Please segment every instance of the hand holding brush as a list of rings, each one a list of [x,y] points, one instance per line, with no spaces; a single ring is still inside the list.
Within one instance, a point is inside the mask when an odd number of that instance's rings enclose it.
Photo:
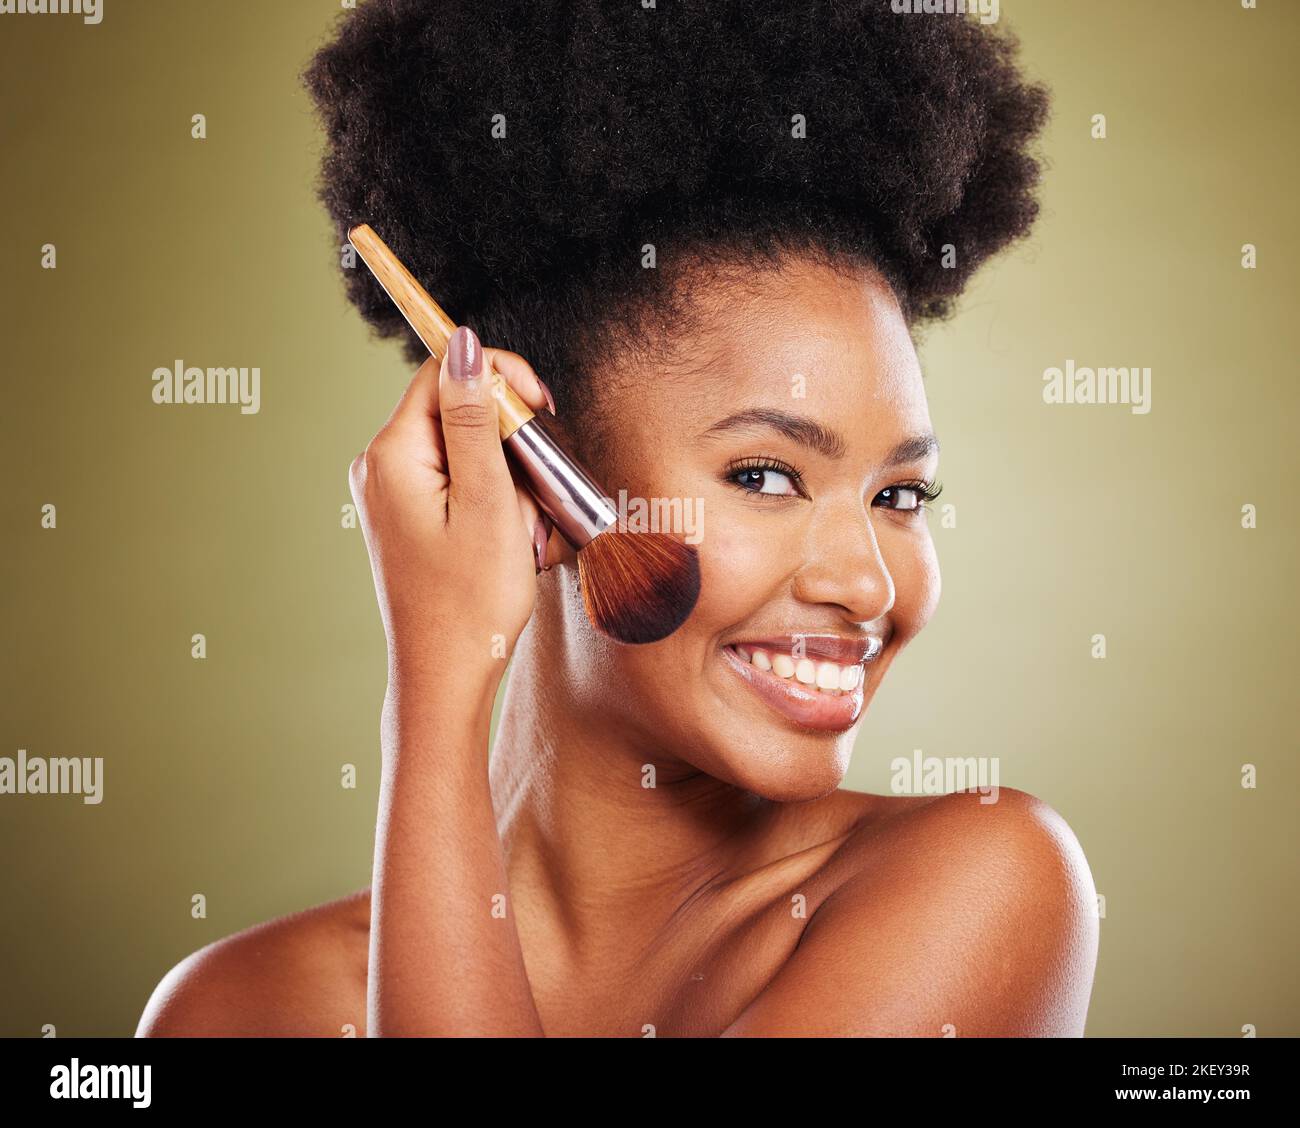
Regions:
[[[510,500],[515,487],[505,455],[507,449],[532,497],[578,553],[579,578],[587,614],[595,626],[623,643],[643,643],[661,640],[682,624],[694,606],[700,589],[697,550],[667,532],[633,532],[619,527],[617,511],[607,495],[542,426],[522,389],[539,409],[546,395],[528,364],[512,354],[485,349],[468,328],[457,328],[372,229],[362,224],[349,232],[350,241],[441,366],[436,375],[430,363],[424,366],[388,424],[414,443],[421,429],[432,433],[403,456],[420,462],[430,495],[407,499],[424,513],[396,518],[423,526],[423,547],[409,544],[403,558],[419,560],[427,573],[410,579],[414,589],[426,595],[431,582],[443,593],[438,601],[472,616],[485,599],[505,614],[493,632],[510,631],[511,645],[530,614],[536,585],[524,569],[529,555],[509,546],[522,538]],[[384,546],[375,544],[378,525],[365,515],[374,505],[367,496],[369,451],[353,465],[353,485],[374,563],[377,588],[393,586],[380,577]],[[513,555],[515,563],[489,566],[485,561],[492,555]],[[397,466],[380,476],[410,477],[414,470]],[[504,585],[508,590],[494,594],[485,589],[488,584]],[[411,591],[387,594],[409,603]],[[436,544],[438,561],[427,559]]]

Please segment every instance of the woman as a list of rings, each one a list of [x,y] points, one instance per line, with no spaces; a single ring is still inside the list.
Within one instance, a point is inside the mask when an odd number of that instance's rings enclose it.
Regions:
[[[443,364],[423,363],[388,421],[350,468],[389,645],[389,684],[381,728],[382,784],[372,888],[222,940],[193,954],[164,977],[141,1020],[141,1034],[656,1035],[1082,1035],[1096,957],[1095,889],[1075,835],[1046,802],[1005,787],[992,805],[975,794],[880,796],[841,789],[857,725],[896,656],[931,618],[940,590],[926,508],[936,495],[937,451],[911,331],[949,309],[977,265],[1031,227],[1038,167],[1027,151],[1046,115],[1046,94],[1017,73],[1013,42],[965,16],[893,14],[888,0],[787,7],[372,0],[348,15],[305,76],[330,138],[321,195],[341,231],[367,220],[461,325]],[[683,627],[659,643],[622,646],[593,630],[583,612],[574,555],[515,482],[497,436],[485,365],[502,373],[611,493],[692,503],[700,517],[701,598]],[[382,335],[402,334],[413,364],[424,351],[366,271],[349,272],[350,298]],[[512,669],[494,745],[488,752],[490,711],[508,660]]]

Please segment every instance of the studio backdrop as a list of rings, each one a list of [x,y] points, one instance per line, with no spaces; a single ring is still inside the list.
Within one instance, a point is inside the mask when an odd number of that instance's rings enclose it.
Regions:
[[[6,226],[0,310],[3,393],[3,672],[0,749],[11,786],[0,794],[0,1035],[131,1035],[158,978],[190,951],[245,927],[364,888],[371,878],[386,651],[363,536],[350,509],[348,465],[384,421],[412,372],[395,342],[375,340],[345,296],[343,271],[356,268],[314,194],[323,141],[299,73],[342,15],[338,0],[105,2],[101,17],[0,13],[0,194]],[[1300,1035],[1296,693],[1298,622],[1296,584],[1297,218],[1300,4],[1230,0],[1003,0],[997,18],[1020,38],[1024,69],[1054,97],[1042,144],[1041,216],[1029,239],[975,277],[953,316],[918,341],[946,489],[931,518],[944,584],[935,620],[893,667],[860,730],[846,787],[889,795],[932,785],[927,766],[969,759],[1054,806],[1079,836],[1099,892],[1100,946],[1088,1035]],[[157,372],[227,367],[244,373],[235,403],[159,403]],[[81,788],[34,794],[16,783],[33,761],[80,760]]]

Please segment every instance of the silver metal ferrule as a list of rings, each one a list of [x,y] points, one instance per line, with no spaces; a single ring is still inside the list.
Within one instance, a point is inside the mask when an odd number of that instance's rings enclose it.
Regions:
[[[555,525],[575,549],[580,549],[618,520],[618,513],[611,500],[594,482],[584,469],[564,453],[545,429],[540,419],[535,416],[502,441],[515,458],[540,506],[554,521]]]

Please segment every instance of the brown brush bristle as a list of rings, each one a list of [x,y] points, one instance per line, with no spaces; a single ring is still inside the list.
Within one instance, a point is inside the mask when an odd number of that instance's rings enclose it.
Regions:
[[[644,643],[657,641],[672,633],[691,614],[700,590],[699,560],[695,547],[664,533],[627,532],[612,528],[596,536],[578,554],[580,582],[587,613],[593,624],[610,636],[625,643]]]

